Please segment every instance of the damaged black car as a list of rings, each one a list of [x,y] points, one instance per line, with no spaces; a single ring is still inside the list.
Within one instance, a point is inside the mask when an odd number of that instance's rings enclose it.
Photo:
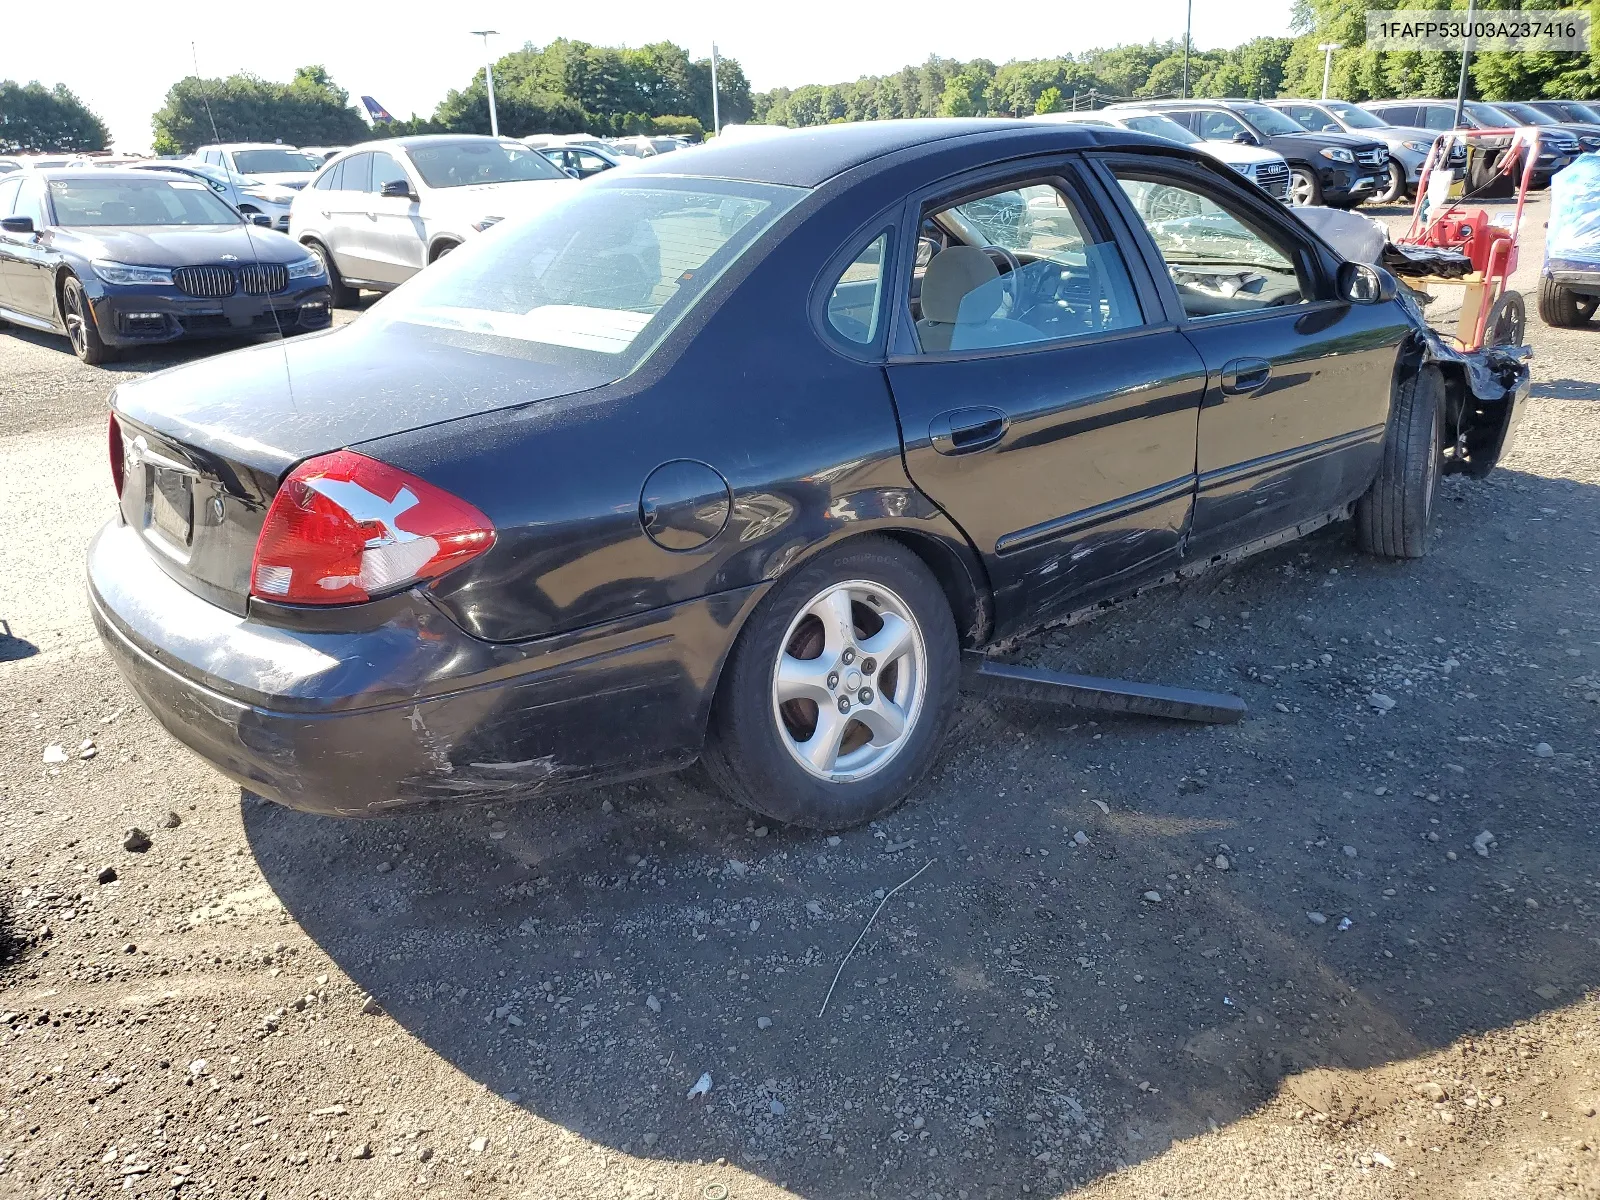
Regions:
[[[1422,555],[1441,473],[1489,471],[1510,440],[1528,387],[1527,367],[1507,351],[1466,361],[1445,351],[1377,263],[1345,260],[1290,213],[1208,157],[1125,129],[927,119],[830,127],[684,152],[600,177],[544,211],[502,223],[417,277],[345,329],[241,351],[121,385],[113,395],[109,449],[121,509],[89,551],[89,588],[100,633],[140,697],[173,734],[253,792],[304,810],[361,817],[439,803],[518,799],[684,767],[698,760],[730,797],[774,819],[829,830],[872,819],[905,798],[931,766],[956,703],[964,654],[1348,517],[1363,548],[1391,559]]]

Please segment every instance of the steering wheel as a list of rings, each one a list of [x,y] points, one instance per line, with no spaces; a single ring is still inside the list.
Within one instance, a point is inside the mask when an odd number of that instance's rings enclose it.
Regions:
[[[1010,249],[997,244],[991,244],[983,248],[986,254],[996,254],[1004,260],[1007,270],[1001,276],[1003,298],[1006,302],[1007,312],[1012,319],[1016,319],[1021,300],[1019,279],[1022,266],[1020,260]]]

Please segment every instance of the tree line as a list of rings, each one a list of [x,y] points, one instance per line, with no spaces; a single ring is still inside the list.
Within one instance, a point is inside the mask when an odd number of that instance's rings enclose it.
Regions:
[[[1100,105],[1112,99],[1176,96],[1185,88],[1183,41],[1171,39],[1005,63],[935,57],[886,75],[753,93],[737,59],[719,59],[718,96],[721,120],[799,126],[900,117],[1024,115]],[[700,133],[712,127],[711,63],[668,41],[624,49],[560,38],[540,48],[530,43],[499,58],[493,66],[499,127],[512,137],[538,133]],[[287,84],[243,74],[206,79],[189,76],[173,84],[152,120],[156,153],[184,153],[210,140],[274,140],[303,145],[336,145],[410,133],[490,131],[484,71],[446,95],[430,115],[371,126],[322,66],[299,67]],[[1187,73],[1189,95],[1267,97],[1321,93],[1324,41],[1342,42],[1332,61],[1330,94],[1353,100],[1412,95],[1453,95],[1461,61],[1456,52],[1379,52],[1364,47],[1366,12],[1394,8],[1398,0],[1295,0],[1291,37],[1257,37],[1231,49],[1189,51]],[[65,87],[0,81],[0,153],[103,149],[110,135],[104,123]],[[1485,100],[1600,97],[1600,51],[1583,54],[1476,53],[1469,69],[1469,94]],[[1600,0],[1584,0],[1596,27],[1600,32]],[[1436,0],[1440,7],[1466,8],[1467,0]],[[1487,0],[1479,9],[1509,7],[1509,0]]]

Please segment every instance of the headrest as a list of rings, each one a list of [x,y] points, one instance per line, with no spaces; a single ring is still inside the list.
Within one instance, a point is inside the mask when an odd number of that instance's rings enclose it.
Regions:
[[[958,321],[961,303],[969,294],[999,278],[999,270],[990,257],[978,247],[955,245],[936,253],[925,270],[920,293],[920,302],[923,319],[934,322],[953,324]]]

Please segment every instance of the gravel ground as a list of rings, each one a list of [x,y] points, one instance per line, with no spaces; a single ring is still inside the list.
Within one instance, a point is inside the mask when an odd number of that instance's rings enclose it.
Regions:
[[[50,338],[0,333],[0,633],[0,934],[0,1193],[14,1195],[746,1197],[1283,1196],[1599,1196],[1600,840],[1600,330],[1548,331],[1533,318],[1535,398],[1516,454],[1485,483],[1447,480],[1429,559],[1400,566],[1360,557],[1341,527],[1022,645],[1020,659],[1239,692],[1251,717],[1216,730],[969,699],[931,781],[893,817],[836,839],[754,824],[689,775],[533,804],[355,824],[314,818],[251,800],[176,745],[133,700],[92,634],[80,583],[86,540],[113,509],[104,458],[104,397],[114,380],[210,351],[186,350],[94,371]],[[1520,285],[1531,295],[1541,204]]]

